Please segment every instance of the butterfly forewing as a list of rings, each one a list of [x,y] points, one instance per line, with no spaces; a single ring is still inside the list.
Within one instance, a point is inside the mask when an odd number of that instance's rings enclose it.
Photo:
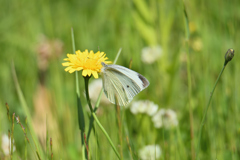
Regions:
[[[147,79],[138,73],[127,68],[117,65],[106,65],[106,66],[103,71],[103,86],[105,94],[110,101],[116,105],[116,101],[120,106],[124,106],[128,104],[133,98],[138,93],[149,85],[149,83]]]
[[[135,95],[139,93],[142,89],[131,79],[125,75],[119,72],[120,73],[116,73],[116,75],[120,81],[122,85],[122,88],[125,93],[130,101],[132,100]]]
[[[111,68],[111,70],[116,70],[114,71],[119,72],[131,79],[133,79],[131,80],[135,82],[135,84],[136,84],[142,89],[140,90],[146,89],[144,88],[148,87],[149,83],[147,79],[145,77],[138,73],[132,70],[122,66],[118,65],[108,65],[109,68]]]

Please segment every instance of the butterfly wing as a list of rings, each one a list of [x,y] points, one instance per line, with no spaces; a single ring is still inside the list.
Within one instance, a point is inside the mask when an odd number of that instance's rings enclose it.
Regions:
[[[128,104],[132,100],[134,96],[147,87],[149,84],[148,80],[144,77],[138,73],[134,71],[124,67],[117,65],[106,65],[103,70],[103,84],[104,92],[107,97],[112,103],[116,104],[116,103],[120,105],[120,106],[124,106]]]
[[[104,92],[106,96],[109,100],[111,102],[115,104],[120,104],[118,105],[123,106],[127,104],[128,102],[128,98],[124,91],[124,89],[120,81],[116,75],[117,74],[112,71],[107,71],[107,72],[103,74],[103,84]]]

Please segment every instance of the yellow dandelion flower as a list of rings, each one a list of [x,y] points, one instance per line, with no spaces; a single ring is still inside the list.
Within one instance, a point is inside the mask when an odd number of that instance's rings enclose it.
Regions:
[[[81,52],[80,50],[76,51],[76,54],[67,54],[67,56],[68,58],[63,59],[66,61],[69,61],[67,62],[62,63],[63,66],[68,66],[65,69],[66,72],[73,73],[74,71],[78,71],[82,70],[82,74],[84,77],[93,75],[94,78],[98,78],[98,73],[100,73],[102,67],[101,62],[103,62],[107,64],[112,63],[109,61],[105,61],[109,58],[107,58],[105,53],[99,51],[95,53],[91,50],[89,53],[87,49],[85,51]]]

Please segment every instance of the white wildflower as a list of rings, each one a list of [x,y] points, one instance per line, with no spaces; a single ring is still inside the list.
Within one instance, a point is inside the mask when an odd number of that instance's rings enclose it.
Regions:
[[[174,127],[178,125],[177,115],[176,114],[173,110],[169,109],[160,109],[152,118],[153,123],[156,128],[159,128],[163,126],[168,129],[172,127]]]
[[[150,47],[145,47],[142,49],[142,53],[141,57],[143,62],[146,63],[150,64],[154,62],[162,56],[162,48],[159,46],[154,46]]]
[[[139,158],[143,160],[155,160],[159,158],[160,158],[161,153],[161,149],[159,145],[148,145],[144,147],[139,150]]]
[[[3,152],[6,156],[9,155],[10,155],[11,139],[9,139],[8,135],[4,134],[2,136],[2,145],[1,145]],[[14,144],[13,146],[13,153],[16,149],[15,145]],[[14,141],[12,142],[14,143]]]
[[[158,105],[148,100],[139,100],[141,101],[137,101],[133,102],[130,108],[130,110],[133,114],[144,113],[148,114],[150,116],[154,115],[157,111],[158,109]]]
[[[100,79],[94,79],[89,85],[89,95],[91,100],[95,103],[97,100],[100,92],[102,88],[102,79],[98,78]],[[104,104],[110,104],[110,102],[105,95],[106,94],[102,94],[101,100],[100,102]]]

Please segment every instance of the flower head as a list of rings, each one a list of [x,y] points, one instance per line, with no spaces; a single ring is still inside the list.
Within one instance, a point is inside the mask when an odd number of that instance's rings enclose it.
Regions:
[[[67,62],[62,63],[63,66],[68,66],[65,69],[66,72],[73,73],[74,71],[78,71],[82,70],[82,74],[84,77],[93,75],[95,77],[93,78],[98,78],[98,73],[102,72],[101,71],[102,66],[101,62],[103,62],[107,64],[112,63],[109,61],[105,61],[109,58],[107,58],[105,53],[99,51],[95,53],[91,50],[89,53],[87,49],[85,51],[81,52],[80,50],[76,51],[76,54],[67,54],[67,56],[68,58],[63,59],[66,61],[69,61]]]
[[[146,47],[142,49],[142,53],[141,57],[143,62],[149,64],[150,64],[156,61],[161,57],[163,53],[162,52],[162,48],[159,46],[154,46],[150,47]]]
[[[144,113],[149,114],[147,115],[151,116],[156,113],[158,109],[158,105],[148,100],[141,100],[139,101],[133,102],[130,108],[130,110],[133,114]]]
[[[161,149],[159,145],[148,145],[144,147],[139,150],[139,156],[140,158],[146,160],[144,159],[149,160],[155,160],[156,157],[156,159],[160,158],[161,153]]]
[[[8,135],[4,134],[2,136],[2,143],[1,147],[3,151],[6,156],[9,155],[10,155],[11,140],[12,139],[9,139]],[[13,153],[16,149],[15,145],[14,144],[13,146]],[[14,141],[12,142],[14,143]]]
[[[152,118],[153,123],[156,128],[161,128],[163,126],[167,129],[169,129],[170,128],[178,125],[177,115],[176,114],[173,110],[169,109],[160,109]]]

